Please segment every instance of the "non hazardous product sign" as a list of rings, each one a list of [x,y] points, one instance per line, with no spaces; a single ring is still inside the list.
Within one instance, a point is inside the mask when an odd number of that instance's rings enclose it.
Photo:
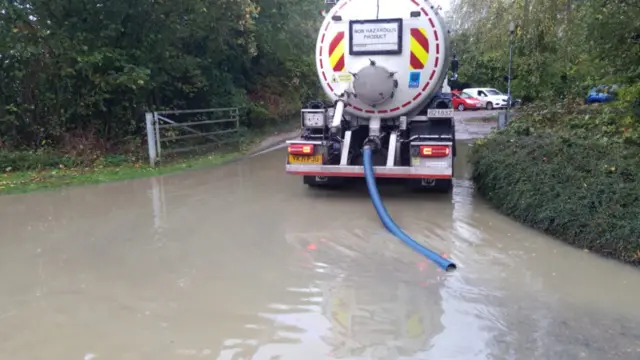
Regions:
[[[352,28],[351,39],[352,49],[357,52],[395,52],[400,50],[399,45],[399,40],[400,24],[397,22],[386,22],[382,23],[353,23]]]

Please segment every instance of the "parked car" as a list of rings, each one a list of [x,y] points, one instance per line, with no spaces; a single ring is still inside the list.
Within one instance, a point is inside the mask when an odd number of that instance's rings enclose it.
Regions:
[[[483,108],[483,103],[479,99],[475,98],[469,94],[464,92],[454,90],[450,93],[452,93],[452,103],[454,108],[460,110],[458,111],[463,111],[467,109],[475,110]]]
[[[482,104],[482,106],[488,110],[491,110],[495,108],[503,108],[507,107],[509,97],[501,92],[493,88],[469,88],[462,91],[480,100]]]
[[[618,87],[614,85],[612,87],[601,85],[591,89],[585,99],[585,103],[587,104],[600,103],[604,103],[616,100],[616,95]]]

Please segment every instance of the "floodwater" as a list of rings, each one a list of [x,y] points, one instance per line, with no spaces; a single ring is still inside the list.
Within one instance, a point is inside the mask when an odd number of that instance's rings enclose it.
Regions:
[[[364,187],[332,192],[306,188],[299,177],[284,174],[284,151],[278,150],[216,168],[162,177],[36,194],[0,197],[0,359],[14,360],[65,359],[274,359],[285,360],[340,359],[640,359],[640,271],[564,245],[499,215],[474,194],[465,157],[469,145],[460,142],[454,195],[417,194],[390,187],[380,189],[389,211],[406,232],[435,251],[446,253],[459,264],[456,273],[443,273],[386,232],[376,217]]]

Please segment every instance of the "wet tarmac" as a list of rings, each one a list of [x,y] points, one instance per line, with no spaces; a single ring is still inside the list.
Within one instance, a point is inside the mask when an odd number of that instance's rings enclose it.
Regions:
[[[278,150],[215,168],[155,178],[0,198],[0,359],[14,360],[65,359],[217,359],[221,360],[260,359],[298,360],[327,359],[640,359],[640,271],[570,247],[501,216],[474,194],[465,157],[470,145],[459,142],[455,187],[453,195],[417,194],[392,186],[380,188],[389,212],[405,231],[433,250],[449,254],[458,264],[457,272],[445,274],[387,233],[379,222],[363,185],[337,192],[306,188],[299,177],[284,174],[284,150]]]

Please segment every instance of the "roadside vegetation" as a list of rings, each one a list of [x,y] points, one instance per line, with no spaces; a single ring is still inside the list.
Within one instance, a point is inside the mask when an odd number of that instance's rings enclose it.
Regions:
[[[525,0],[507,1],[465,0],[455,4],[452,19],[455,25],[453,44],[460,60],[460,79],[478,86],[491,86],[506,90],[508,55],[508,25],[511,20],[520,26],[514,35],[512,94],[528,103],[507,127],[476,143],[471,158],[477,190],[502,212],[537,229],[544,231],[572,245],[635,265],[640,265],[640,142],[640,22],[640,8],[635,2],[624,0],[605,0],[585,2],[551,0],[533,1]],[[584,100],[590,89],[597,85],[620,85],[615,101],[605,104],[584,105]]]
[[[93,157],[80,157],[67,155],[54,151],[44,150],[36,152],[26,151],[0,152],[0,163],[7,166],[0,175],[0,194],[17,194],[40,190],[48,190],[75,185],[93,184],[148,177],[189,170],[194,170],[237,160],[253,152],[263,150],[260,143],[266,138],[268,144],[271,138],[276,139],[282,135],[287,135],[292,123],[285,123],[280,126],[272,126],[240,135],[235,144],[183,155],[164,158],[162,163],[154,167],[150,166],[147,156],[138,152],[110,154],[97,154]],[[285,133],[273,131],[281,128]]]
[[[0,193],[19,188],[23,190],[57,185],[61,174],[70,179],[66,183],[89,182],[136,176],[149,164],[146,158],[145,112],[151,111],[239,107],[241,113],[239,139],[245,146],[262,136],[289,124],[292,117],[308,99],[317,98],[318,90],[313,53],[317,28],[322,20],[319,14],[323,2],[284,0],[187,0],[178,2],[141,0],[133,1],[116,0],[100,3],[83,0],[4,1],[0,9]],[[216,154],[238,153],[237,148],[223,147],[205,155],[180,159],[151,172],[167,171],[201,161],[214,163],[222,160]]]

